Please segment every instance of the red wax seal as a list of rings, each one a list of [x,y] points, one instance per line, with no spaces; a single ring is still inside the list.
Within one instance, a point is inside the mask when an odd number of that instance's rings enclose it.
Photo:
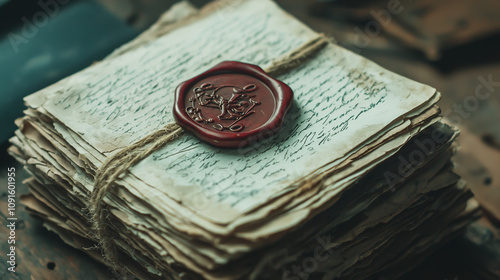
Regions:
[[[218,147],[229,148],[242,147],[270,136],[278,131],[282,124],[284,116],[291,105],[293,98],[293,93],[289,86],[271,77],[259,67],[254,65],[232,61],[226,61],[193,78],[182,83],[176,89],[174,109],[174,116],[179,125],[191,132],[204,141]]]

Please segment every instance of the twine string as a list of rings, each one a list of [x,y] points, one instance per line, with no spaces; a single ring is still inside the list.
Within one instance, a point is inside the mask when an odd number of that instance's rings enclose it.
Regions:
[[[181,127],[175,123],[170,123],[159,130],[152,133],[119,151],[107,159],[95,175],[94,186],[90,198],[90,209],[92,228],[101,248],[104,259],[117,271],[119,267],[117,244],[114,241],[116,233],[113,229],[109,217],[111,214],[107,206],[104,202],[104,198],[117,186],[115,182],[119,177],[123,175],[133,166],[169,142],[177,138],[183,131]],[[309,41],[296,50],[272,63],[265,71],[272,76],[277,76],[298,66],[318,52],[328,44],[328,39],[322,35],[319,36]]]

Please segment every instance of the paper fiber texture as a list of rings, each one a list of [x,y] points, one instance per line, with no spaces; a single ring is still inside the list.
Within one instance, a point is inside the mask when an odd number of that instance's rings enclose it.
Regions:
[[[227,224],[242,214],[273,198],[287,186],[329,162],[344,156],[366,140],[425,103],[435,94],[435,90],[391,73],[372,63],[337,46],[331,45],[303,67],[278,77],[294,89],[295,103],[280,134],[268,141],[269,145],[234,151],[216,149],[207,145],[190,135],[186,135],[157,152],[133,169],[131,173],[155,189],[149,190],[162,202],[165,195],[216,223]],[[224,60],[236,60],[256,64],[264,68],[277,58],[295,49],[317,34],[282,12],[271,1],[246,1],[229,5],[188,25],[184,26],[145,46],[114,59],[105,61],[78,74],[44,91],[44,100],[40,107],[73,131],[78,137],[96,150],[86,152],[104,157],[172,121],[173,92],[177,84]],[[208,209],[196,210],[198,201],[192,201],[193,193],[208,201]],[[97,168],[101,162],[92,161]]]

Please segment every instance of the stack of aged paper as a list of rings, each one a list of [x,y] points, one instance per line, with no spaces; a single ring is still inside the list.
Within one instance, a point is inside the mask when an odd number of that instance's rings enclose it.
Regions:
[[[394,74],[369,61],[331,43],[303,65],[276,77],[294,89],[295,101],[280,132],[268,140],[247,148],[232,150],[215,148],[186,133],[143,160],[115,182],[119,186],[104,198],[109,207],[109,221],[114,230],[123,268],[140,279],[329,279],[364,279],[380,273],[395,277],[412,268],[437,245],[454,236],[475,217],[477,209],[463,183],[452,171],[453,142],[457,135],[455,130],[439,122],[439,110],[435,105],[440,95],[435,89]],[[56,233],[67,243],[104,262],[89,220],[89,201],[95,173],[109,156],[172,121],[173,92],[178,84],[225,60],[236,60],[266,67],[319,35],[286,13],[269,0],[214,2],[198,12],[185,3],[179,4],[149,31],[100,62],[26,98],[25,116],[17,122],[19,129],[11,140],[10,153],[23,163],[34,177],[26,182],[32,193],[23,200],[31,211],[45,220],[45,226]]]

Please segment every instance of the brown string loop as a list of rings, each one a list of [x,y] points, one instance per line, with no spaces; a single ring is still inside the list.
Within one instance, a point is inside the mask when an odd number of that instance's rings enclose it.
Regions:
[[[97,171],[94,181],[94,188],[91,193],[90,202],[91,220],[96,237],[99,241],[104,259],[110,263],[116,270],[119,266],[118,261],[118,249],[114,240],[116,233],[111,225],[109,217],[111,214],[107,206],[103,201],[105,196],[116,186],[114,182],[130,168],[166,144],[179,136],[182,132],[182,128],[175,123],[171,123],[159,130],[141,139],[129,146],[121,150],[106,160],[102,167]],[[277,76],[290,70],[300,65],[305,61],[310,58],[328,44],[326,36],[320,35],[284,57],[272,63],[272,65],[266,69],[266,72],[272,76]]]

